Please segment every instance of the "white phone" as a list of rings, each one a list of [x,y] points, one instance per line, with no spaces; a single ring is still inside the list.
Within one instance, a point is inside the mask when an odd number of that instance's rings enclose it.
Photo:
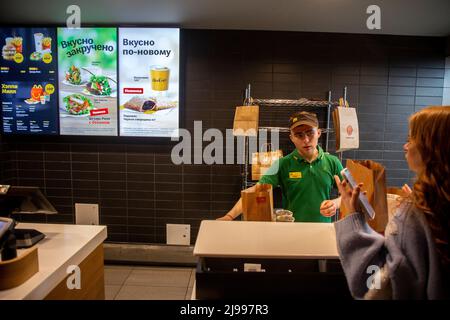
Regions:
[[[373,208],[370,204],[368,200],[367,196],[360,192],[359,197],[359,203],[361,207],[364,212],[370,219],[374,219],[375,215],[375,212]],[[342,177],[347,181],[352,189],[356,188],[358,184],[357,184],[349,170],[345,167],[341,172]]]

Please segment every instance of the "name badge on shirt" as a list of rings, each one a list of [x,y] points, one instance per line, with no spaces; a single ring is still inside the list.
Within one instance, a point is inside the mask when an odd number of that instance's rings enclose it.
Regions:
[[[289,178],[294,179],[298,179],[302,178],[302,176],[301,172],[289,172]]]

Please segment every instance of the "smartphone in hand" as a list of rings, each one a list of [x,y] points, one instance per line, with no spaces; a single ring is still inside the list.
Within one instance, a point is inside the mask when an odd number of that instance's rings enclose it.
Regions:
[[[358,201],[363,211],[370,219],[374,219],[375,215],[375,212],[373,208],[369,202],[367,196],[361,192],[360,191]],[[358,184],[353,177],[350,171],[346,168],[344,168],[341,172],[342,177],[346,180],[352,189],[356,188]]]

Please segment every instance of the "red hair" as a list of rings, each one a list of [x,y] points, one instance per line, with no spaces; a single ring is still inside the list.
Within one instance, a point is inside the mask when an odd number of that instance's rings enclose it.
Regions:
[[[435,240],[436,246],[444,272],[450,271],[450,248],[449,244],[450,214],[450,106],[434,106],[425,108],[411,116],[409,121],[410,133],[410,137],[415,143],[423,161],[423,169],[419,172],[413,187],[413,192],[412,196],[414,205],[424,212]]]

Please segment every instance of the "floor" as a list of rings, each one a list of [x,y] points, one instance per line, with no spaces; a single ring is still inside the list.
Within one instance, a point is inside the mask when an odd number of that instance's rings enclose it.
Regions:
[[[189,300],[191,299],[195,278],[195,268],[167,267],[122,266],[116,265],[105,265],[105,296],[106,300]]]

